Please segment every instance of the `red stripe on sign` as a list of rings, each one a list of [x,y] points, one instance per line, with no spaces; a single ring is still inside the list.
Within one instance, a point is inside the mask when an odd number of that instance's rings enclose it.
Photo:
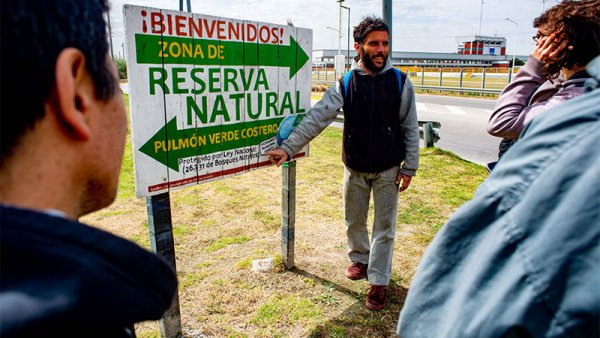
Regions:
[[[226,176],[245,171],[269,165],[272,163],[269,161],[262,161],[264,162],[255,163],[225,170],[218,172],[195,176],[196,177],[191,177],[180,180],[153,185],[148,187],[148,192],[154,192],[162,190],[169,188],[173,188],[178,187],[189,184],[194,182],[198,182],[207,180],[223,176]],[[303,153],[297,153],[293,158],[298,158],[303,157],[307,154]]]

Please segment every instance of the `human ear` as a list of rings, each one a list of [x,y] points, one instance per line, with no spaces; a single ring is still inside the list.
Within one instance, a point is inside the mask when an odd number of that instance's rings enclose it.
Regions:
[[[354,47],[358,55],[360,55],[360,47],[361,47],[359,43],[358,42],[354,42]]]
[[[89,110],[95,98],[95,88],[90,74],[85,65],[85,57],[81,51],[75,48],[65,48],[57,57],[55,68],[55,88],[56,114],[57,118],[70,136],[78,140],[84,141],[90,139],[91,131],[89,122]]]

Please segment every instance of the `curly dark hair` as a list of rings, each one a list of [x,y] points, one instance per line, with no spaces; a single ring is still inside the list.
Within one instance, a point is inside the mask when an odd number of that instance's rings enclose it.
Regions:
[[[370,32],[375,31],[386,31],[389,35],[389,30],[388,26],[382,19],[372,16],[371,17],[367,17],[362,20],[358,25],[354,27],[353,34],[354,41],[360,44],[363,44],[365,39]]]
[[[560,70],[564,67],[569,69],[576,65],[583,66],[600,54],[600,0],[586,0],[580,1],[566,0],[549,9],[533,21],[533,27],[538,28],[542,25],[546,26],[549,31],[560,31],[568,41],[569,46],[573,46],[572,50],[565,48],[555,61],[544,64],[543,75],[550,80],[558,77]]]
[[[108,100],[114,95],[117,84],[107,64],[108,40],[105,21],[103,16],[109,9],[108,0],[2,0],[0,4],[1,48],[0,60],[2,73],[1,80],[1,113],[0,166],[7,159],[22,136],[45,116],[44,106],[53,89],[57,56],[66,48],[71,47],[79,49],[85,56],[85,64],[93,79],[96,88],[96,97],[103,100]]]

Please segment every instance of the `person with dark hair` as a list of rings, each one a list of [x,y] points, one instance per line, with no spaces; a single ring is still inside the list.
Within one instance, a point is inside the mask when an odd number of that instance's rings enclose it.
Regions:
[[[491,135],[504,138],[500,145],[499,158],[514,143],[527,124],[536,116],[546,110],[583,93],[583,84],[590,76],[585,70],[585,65],[600,54],[600,0],[584,0],[582,1],[563,1],[548,10],[534,20],[533,25],[538,30],[534,38],[536,45],[525,65],[519,70],[514,79],[502,92],[497,101],[495,109],[490,118],[487,129]]]
[[[157,256],[124,239],[78,222],[79,217],[110,205],[115,199],[127,128],[124,101],[119,89],[117,71],[108,54],[108,38],[103,16],[108,10],[108,0],[3,0],[0,4],[2,89],[1,106],[0,203],[0,337],[46,336],[69,337],[134,337],[133,324],[144,320],[159,319],[172,302],[177,283],[174,271]]]
[[[503,337],[557,338],[568,337],[600,337],[600,199],[598,195],[600,184],[600,128],[600,55],[587,65],[590,77],[583,88],[589,92],[550,109],[534,119],[524,131],[521,138],[503,158],[475,193],[472,200],[460,207],[440,230],[427,249],[418,267],[399,317],[397,332],[401,338],[426,338],[433,337],[456,338]]]
[[[393,68],[389,59],[389,27],[379,18],[367,17],[354,29],[354,46],[358,55],[354,61],[352,70],[339,80],[308,113],[288,138],[280,147],[269,153],[270,160],[279,166],[289,159],[333,121],[342,107],[344,114],[343,147],[344,177],[344,200],[346,231],[351,264],[346,271],[346,276],[353,280],[368,278],[371,287],[366,300],[366,307],[375,310],[382,310],[386,304],[386,294],[392,271],[392,261],[398,206],[398,193],[407,189],[418,167],[419,133],[413,85],[405,74]],[[371,191],[374,199],[374,220],[371,241],[368,234],[367,219]]]

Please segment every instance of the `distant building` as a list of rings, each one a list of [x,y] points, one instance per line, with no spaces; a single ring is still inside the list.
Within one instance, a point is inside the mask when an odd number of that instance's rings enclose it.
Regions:
[[[391,61],[394,66],[401,66],[418,65],[434,67],[497,67],[508,66],[508,61],[512,59],[512,54],[511,56],[496,54],[470,54],[448,53],[410,52],[405,52],[395,51],[391,53]],[[313,67],[322,67],[333,68],[335,55],[339,52],[333,49],[322,49],[313,51],[312,55],[313,59]],[[527,60],[527,56],[516,55],[517,58],[525,62]],[[354,57],[357,53],[352,49],[350,52],[350,57]],[[342,55],[348,56],[347,50],[341,50]]]
[[[506,55],[506,38],[494,36],[471,35],[469,36],[460,36],[456,38],[458,44],[457,53],[404,52],[394,50],[391,54],[391,60],[394,66],[399,66],[420,65],[434,67],[508,67],[512,56]],[[313,67],[333,67],[334,63],[334,58],[338,51],[331,49],[313,50]],[[356,52],[352,49],[339,51],[347,58],[356,56]],[[515,57],[525,63],[528,56],[518,55]]]
[[[473,35],[471,36],[460,36],[456,38],[458,43],[458,54],[467,55],[492,55],[501,56],[506,55],[506,38],[502,37]]]

